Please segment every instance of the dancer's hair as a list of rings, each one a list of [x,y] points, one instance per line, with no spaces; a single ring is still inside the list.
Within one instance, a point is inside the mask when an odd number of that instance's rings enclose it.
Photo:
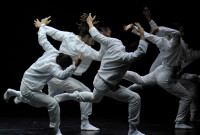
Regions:
[[[89,31],[89,27],[86,20],[88,16],[89,15],[85,13],[80,17],[80,21],[82,22],[76,24],[78,25],[79,36],[84,37],[87,35],[89,35],[90,37]],[[94,21],[93,24],[97,29],[99,29],[98,26],[99,21],[98,23],[98,21]]]
[[[56,63],[61,66],[62,69],[66,69],[68,67],[72,64],[72,60],[71,56],[67,55],[63,53],[59,53],[57,57],[56,58]]]

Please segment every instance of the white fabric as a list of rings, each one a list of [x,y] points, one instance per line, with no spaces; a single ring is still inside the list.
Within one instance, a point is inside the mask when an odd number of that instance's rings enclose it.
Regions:
[[[97,51],[91,47],[80,40],[78,36],[71,32],[57,30],[57,29],[47,26],[46,27],[47,35],[48,35],[54,39],[60,41],[61,43],[59,51],[66,54],[70,55],[73,59],[74,60],[78,55],[83,54],[83,57],[81,63],[78,67],[74,74],[75,75],[81,76],[84,72],[86,72],[92,62],[92,60],[100,61],[104,52],[104,49],[103,51],[101,46],[100,51]],[[54,96],[58,94],[60,94],[64,92],[71,93],[75,91],[76,90],[81,92],[82,91],[91,91],[89,88],[79,81],[71,77],[64,80],[62,80],[55,78],[51,79],[48,83],[48,92],[50,96]],[[92,112],[92,104],[90,103],[85,103],[81,102],[80,105],[81,115],[81,119],[87,119],[88,117]]]
[[[62,79],[65,79],[71,76],[76,69],[77,68],[73,65],[72,65],[64,70],[62,70],[60,66],[57,64],[56,63],[56,58],[59,52],[53,47],[47,39],[45,29],[45,25],[43,24],[40,28],[38,32],[38,40],[40,45],[42,46],[45,51],[43,55],[25,71],[22,81],[26,84],[27,88],[28,87],[32,90],[39,90],[43,89],[44,85],[46,85],[47,82],[54,77]]]
[[[81,91],[86,91],[90,92],[90,89],[87,87],[81,82],[71,77],[68,78],[64,80],[61,80],[56,78],[50,79],[52,80],[48,82],[48,92],[51,97],[55,97],[54,96],[65,92],[69,93],[73,93],[74,91],[83,92]],[[81,117],[82,121],[84,119],[88,119],[88,115],[91,115],[92,113],[92,104],[89,102],[80,102]]]
[[[165,66],[165,68],[169,68],[170,69],[179,66],[183,63],[184,59],[184,49],[180,44],[180,32],[176,30],[170,28],[164,27],[159,27],[159,31],[163,32],[166,35],[171,35],[169,36],[173,38],[170,41],[165,38],[156,36],[157,35],[150,34],[146,32],[144,32],[145,34],[145,39],[149,40],[151,42],[157,46],[160,52],[161,54],[162,52],[161,59],[162,57],[162,62]],[[131,31],[137,35],[139,35],[139,33],[134,29]]]
[[[104,55],[103,56],[101,63],[100,68],[98,71],[99,76],[104,79],[107,83],[114,86],[117,85],[122,78],[129,67],[132,63],[133,62],[139,59],[141,55],[142,55],[147,52],[147,47],[148,43],[143,40],[140,40],[139,45],[136,51],[132,52],[127,52],[125,51],[125,47],[119,39],[107,37],[101,34],[97,31],[95,27],[92,27],[89,31],[93,38],[98,42],[102,44],[106,51]]]
[[[48,109],[50,121],[49,127],[51,128],[55,128],[59,127],[60,123],[60,109],[59,105],[55,99],[46,94],[41,91],[34,91],[29,88],[22,82],[20,87],[20,91],[22,95],[21,97],[18,97],[18,100],[21,102],[26,103],[34,107],[38,108],[42,107],[46,107]]]
[[[186,116],[189,110],[189,108],[192,98],[191,94],[178,82],[172,77],[172,71],[171,71],[167,69],[162,65],[160,65],[152,72],[144,76],[141,76],[135,72],[129,71],[128,70],[124,77],[125,79],[140,85],[152,85],[156,84],[171,94],[179,98],[179,107],[177,116],[175,121],[178,122],[185,122]]]
[[[74,60],[78,55],[83,54],[83,58],[81,63],[78,67],[74,74],[77,75],[81,76],[89,67],[92,61],[93,60],[100,61],[102,57],[101,48],[100,51],[97,51],[91,47],[80,40],[78,36],[71,32],[57,30],[57,29],[47,26],[46,27],[45,27],[48,35],[54,39],[60,41],[61,41],[61,43],[59,51],[66,54],[70,55],[73,59]]]
[[[172,38],[169,42],[165,37],[160,37],[145,32],[145,38],[152,42],[154,44],[159,48],[161,56],[160,54],[159,56],[160,56],[162,61],[162,65],[158,66],[160,64],[156,64],[158,67],[150,73],[144,76],[140,76],[140,75],[134,72],[128,71],[124,77],[126,79],[135,83],[142,85],[150,85],[157,84],[164,89],[173,95],[174,95],[179,98],[180,98],[179,107],[178,113],[175,121],[178,122],[184,122],[186,118],[187,113],[189,110],[189,106],[192,99],[191,95],[180,83],[176,81],[176,78],[174,78],[174,72],[175,68],[181,66],[181,65],[184,61],[184,47],[179,43],[181,43],[180,38],[180,33],[177,31],[169,28],[163,27],[159,27],[159,30],[166,34],[171,36]],[[138,35],[137,31],[133,30],[134,33]]]
[[[47,107],[49,113],[50,121],[50,125],[48,125],[52,128],[57,128],[60,124],[60,108],[56,100],[42,92],[42,89],[51,78],[56,77],[62,79],[64,79],[71,76],[74,71],[75,71],[76,67],[73,65],[63,70],[57,65],[55,61],[58,54],[58,52],[48,41],[46,35],[45,29],[45,25],[43,23],[39,30],[38,35],[38,39],[40,44],[43,48],[45,51],[45,53],[25,72],[23,77],[22,80],[20,90],[22,95],[17,99],[22,102],[26,103],[35,107]]]
[[[189,76],[191,76],[191,74],[184,74],[184,78],[183,76],[179,79],[178,80],[179,83],[185,87],[188,92],[193,96],[192,101],[190,105],[190,116],[195,116],[197,112],[198,107],[197,100],[197,85],[193,82],[187,79],[185,79]],[[183,71],[189,64],[196,60],[200,58],[200,51],[196,50],[193,50],[188,48],[188,43],[187,45],[181,37],[180,42],[181,46],[184,48],[185,52],[184,57],[185,55],[185,59],[184,62],[181,66],[181,70],[179,72]],[[154,61],[152,65],[151,64],[150,72],[153,72],[158,66],[162,64],[162,60],[161,57],[162,53],[159,53],[159,54],[155,60]],[[152,20],[149,22],[151,29],[158,27],[156,23]],[[156,34],[157,36],[166,38],[167,35],[162,34],[162,32],[158,31]],[[195,76],[197,76],[196,74]]]
[[[183,58],[184,58],[183,62],[181,66],[181,71],[185,68],[191,63],[196,60],[200,58],[200,51],[196,50],[193,50],[188,48],[188,44],[184,42],[184,41],[181,37],[180,40],[180,46],[182,46],[184,54],[182,55],[184,55]],[[160,52],[155,60],[152,65],[150,69],[150,73],[151,72],[157,67],[162,64],[162,52]],[[166,33],[162,31],[162,28],[161,26],[161,30],[158,31],[158,32],[154,34],[159,37],[163,37],[167,39],[168,38],[168,34],[167,36]],[[156,27],[158,27],[156,23],[152,20],[149,23],[149,24],[152,30],[153,29]],[[160,29],[160,26],[159,28]]]
[[[98,71],[98,73],[95,78],[93,84],[95,88],[92,94],[92,92],[81,92],[73,99],[75,100],[88,102],[88,101],[97,103],[101,101],[104,96],[109,96],[107,97],[113,98],[119,101],[128,102],[129,106],[128,105],[129,111],[129,121],[130,125],[135,125],[139,124],[140,108],[141,102],[140,97],[137,93],[133,92],[126,88],[122,86],[118,85],[118,83],[122,78],[124,74],[127,70],[131,63],[137,59],[141,55],[145,53],[146,53],[147,47],[148,44],[144,41],[140,41],[139,46],[135,52],[131,53],[129,53],[125,52],[125,48],[122,44],[120,40],[114,38],[106,37],[101,34],[97,31],[95,27],[91,27],[89,31],[90,33],[97,42],[101,43],[104,47],[105,53],[102,59],[100,68]],[[76,94],[78,93],[73,93]]]

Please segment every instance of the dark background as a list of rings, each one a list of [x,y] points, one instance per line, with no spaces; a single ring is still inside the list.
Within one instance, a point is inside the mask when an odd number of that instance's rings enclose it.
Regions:
[[[6,16],[2,19],[3,24],[2,27],[4,36],[2,40],[1,51],[2,58],[1,65],[3,76],[2,76],[0,96],[0,104],[1,108],[0,115],[2,117],[13,117],[24,116],[33,117],[37,116],[48,117],[47,108],[42,108],[38,109],[25,104],[14,105],[12,97],[8,103],[3,102],[3,94],[8,88],[19,89],[20,87],[21,79],[25,70],[43,54],[43,50],[39,45],[37,39],[37,33],[38,29],[34,27],[33,22],[36,18],[41,19],[50,15],[52,22],[48,25],[60,30],[73,32],[78,35],[76,24],[83,12],[98,16],[95,18],[105,23],[112,29],[112,37],[115,37],[121,40],[127,48],[127,51],[131,51],[130,44],[139,42],[139,37],[136,36],[129,31],[127,32],[123,31],[123,26],[134,22],[138,22],[143,26],[145,30],[149,32],[150,28],[147,21],[142,13],[143,7],[147,6],[150,10],[154,21],[159,25],[167,26],[170,22],[179,22],[183,24],[185,31],[185,39],[192,48],[199,49],[199,9],[197,3],[188,1],[186,2],[171,1],[173,0],[167,1],[122,1],[118,2],[114,1],[107,3],[108,1],[56,1],[52,2],[46,1],[29,1],[25,3],[19,2],[9,2],[5,5],[6,9],[2,11],[2,14]],[[148,87],[141,91],[139,93],[142,99],[141,120],[155,121],[156,120],[174,120],[178,109],[178,99],[157,86],[152,87]],[[92,118],[101,117],[111,119],[117,119],[121,118],[127,120],[127,111],[128,113],[127,103],[123,103],[110,98],[104,97],[101,103],[93,104],[93,113]],[[142,75],[147,74],[152,63],[158,54],[158,50],[154,45],[150,43],[147,53],[142,59],[134,63],[130,69],[137,72]],[[60,104],[61,108],[61,117],[80,117],[80,113],[79,104],[74,101],[68,101]],[[93,88],[92,82],[100,64],[101,63],[93,61],[89,69],[81,77],[73,76],[81,81],[92,90]],[[188,68],[188,72],[199,74],[199,70],[198,61]],[[60,42],[55,41],[50,38],[48,38],[53,45],[57,48],[59,48]],[[132,83],[122,80],[121,85],[128,87]],[[95,49],[99,49],[99,45],[97,42],[94,47]],[[47,93],[47,87],[45,87],[43,92]]]

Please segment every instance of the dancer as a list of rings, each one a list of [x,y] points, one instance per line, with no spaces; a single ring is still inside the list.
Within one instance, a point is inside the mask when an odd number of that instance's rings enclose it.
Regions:
[[[200,57],[200,51],[196,50],[189,49],[188,44],[184,41],[182,37],[184,36],[184,27],[179,23],[175,22],[171,24],[171,28],[175,29],[179,31],[181,36],[180,43],[183,47],[187,54],[187,57],[183,64],[181,66],[181,71],[180,69],[179,73],[182,71],[189,65],[193,62],[199,59]],[[150,33],[160,37],[165,37],[165,38],[170,40],[171,38],[162,31],[159,30],[159,26],[153,21],[155,20],[152,20],[150,10],[146,7],[145,7],[143,12],[145,16],[145,17],[149,23],[149,24],[151,28],[151,29]],[[149,73],[150,72],[151,72],[155,70],[158,66],[162,64],[161,55],[163,54],[160,52],[151,66]]]
[[[75,35],[74,33],[65,31],[60,31],[56,29],[49,26],[45,26],[48,35],[54,39],[62,42],[59,51],[61,52],[69,55],[74,59],[77,55],[81,53],[84,56],[81,63],[77,69],[73,74],[74,75],[80,76],[85,72],[86,72],[93,60],[97,61],[101,61],[104,51],[101,46],[100,51],[97,51],[91,47],[94,43],[95,41],[94,40],[89,33],[89,28],[86,21],[88,15],[84,13],[81,17],[81,21],[79,25],[79,35]],[[58,94],[60,94],[64,92],[71,93],[75,91],[80,91],[78,92],[86,91],[90,92],[91,90],[81,82],[73,77],[69,77],[68,79],[62,80],[55,78],[51,79],[48,83],[48,92],[51,97],[53,97]],[[89,115],[93,114],[92,113],[92,103],[88,102],[80,102],[81,118],[81,130],[98,130],[100,129],[90,124],[89,119]],[[98,21],[95,21],[93,25],[97,25]]]
[[[200,52],[196,50],[193,50],[188,48],[188,44],[185,43],[182,37],[183,37],[184,33],[184,29],[182,25],[178,23],[173,23],[172,27],[178,29],[181,35],[181,43],[180,43],[183,47],[185,51],[187,54],[187,59],[181,64],[181,68],[179,72],[178,71],[178,76],[181,76],[183,73],[185,68],[189,66],[191,63],[200,58]],[[191,93],[192,97],[192,101],[190,105],[190,120],[191,122],[197,120],[194,118],[196,118],[198,106],[197,102],[198,95],[197,97],[198,86],[197,84],[190,80],[180,77],[181,78],[177,78],[177,81],[186,88],[187,91]],[[164,37],[167,39],[171,39],[161,31],[159,31],[159,28],[156,23],[152,20],[150,10],[146,7],[145,7],[143,12],[151,28],[151,32],[150,33],[154,34],[160,37]],[[149,72],[153,72],[158,66],[162,65],[162,53],[160,52],[151,66],[151,67]],[[129,88],[133,90],[137,88],[142,88],[141,84],[140,86],[136,84],[135,84],[129,87]]]
[[[175,128],[187,129],[191,129],[192,127],[185,124],[184,124],[189,108],[192,98],[191,94],[178,82],[177,81],[177,77],[176,75],[180,68],[182,63],[188,58],[184,56],[186,54],[185,50],[181,44],[182,42],[181,37],[181,33],[178,31],[170,28],[164,27],[159,27],[159,31],[165,34],[165,35],[169,35],[167,40],[165,37],[159,37],[146,32],[144,32],[144,37],[151,42],[157,46],[161,54],[162,64],[163,65],[158,66],[154,71],[144,76],[140,76],[140,75],[134,72],[129,71],[125,74],[124,78],[128,80],[137,84],[144,85],[152,85],[156,84],[178,98],[180,98],[179,105],[178,113],[176,117],[175,123]],[[133,24],[130,24],[124,27],[125,31],[126,31],[133,28],[134,26]],[[137,35],[141,35],[134,29],[132,31],[132,32]]]
[[[128,135],[145,135],[136,129],[139,122],[141,101],[140,97],[137,93],[133,92],[126,88],[118,84],[132,63],[137,60],[147,52],[148,43],[144,41],[143,29],[140,24],[136,24],[138,27],[138,31],[141,33],[139,45],[136,51],[129,53],[125,51],[125,48],[121,41],[115,38],[107,37],[99,33],[97,29],[93,26],[93,22],[96,17],[92,17],[90,13],[87,19],[87,22],[89,26],[89,31],[93,38],[98,42],[104,47],[105,53],[103,56],[101,63],[100,68],[94,79],[93,84],[94,88],[93,92],[75,92],[71,94],[67,93],[56,95],[55,98],[58,102],[62,102],[66,100],[73,100],[80,101],[97,103],[101,101],[104,96],[110,97],[123,102],[128,102],[129,108],[129,128]]]
[[[16,100],[21,102],[26,103],[34,107],[40,108],[41,107],[46,107],[48,110],[50,119],[50,123],[49,127],[54,129],[55,134],[58,135],[62,135],[59,128],[60,122],[60,108],[56,100],[42,92],[42,89],[51,78],[56,77],[60,79],[65,79],[71,76],[73,73],[77,68],[81,61],[82,57],[82,55],[76,57],[74,65],[72,65],[72,58],[68,55],[61,53],[53,47],[47,39],[46,35],[45,26],[46,25],[50,23],[50,22],[49,18],[45,18],[40,21],[38,19],[34,21],[35,26],[39,28],[38,35],[38,39],[39,43],[45,51],[43,55],[25,71],[21,82],[20,91],[16,91],[12,89],[8,89],[5,93],[4,98],[7,102],[11,96],[17,96]]]

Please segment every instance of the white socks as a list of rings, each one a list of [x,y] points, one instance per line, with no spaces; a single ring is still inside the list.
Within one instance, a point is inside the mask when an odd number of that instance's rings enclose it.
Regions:
[[[62,134],[59,128],[54,128],[54,131],[55,135],[62,135]]]
[[[9,99],[13,96],[20,97],[21,95],[21,93],[22,92],[18,91],[8,88],[6,92],[4,93],[4,97],[3,97],[6,102],[8,102]]]
[[[129,126],[129,128],[128,135],[146,135],[144,134],[137,130],[138,129],[134,126]]]
[[[192,127],[187,125],[183,123],[176,123],[175,126],[176,129],[192,129]]]
[[[101,129],[94,127],[96,126],[91,125],[88,120],[82,120],[81,123],[81,130],[84,130],[97,131]]]

